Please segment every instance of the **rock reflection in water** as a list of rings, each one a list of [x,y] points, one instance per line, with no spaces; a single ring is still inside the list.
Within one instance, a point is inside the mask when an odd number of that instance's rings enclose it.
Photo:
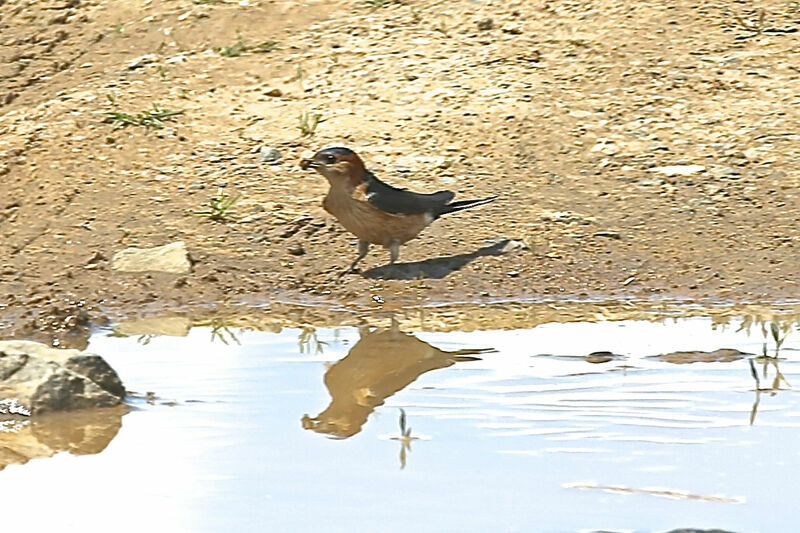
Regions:
[[[302,416],[302,425],[306,429],[340,438],[348,438],[358,433],[370,414],[388,398],[413,382],[421,375],[432,370],[448,367],[458,362],[480,360],[475,355],[495,351],[491,348],[457,350],[452,352],[444,351],[399,330],[397,323],[393,321],[390,329],[362,329],[360,339],[343,359],[332,365],[325,374],[324,380],[332,399],[328,407],[315,417]]]
[[[10,464],[24,464],[32,459],[49,457],[63,451],[78,455],[97,454],[104,450],[117,434],[121,426],[121,418],[128,411],[126,406],[42,415],[32,419],[16,416],[7,416],[0,419],[0,471]]]

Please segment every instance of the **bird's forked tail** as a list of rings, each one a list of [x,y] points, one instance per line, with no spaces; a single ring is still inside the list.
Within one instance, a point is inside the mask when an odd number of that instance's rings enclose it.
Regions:
[[[482,205],[489,203],[497,199],[497,195],[480,199],[456,201],[442,206],[437,216],[439,216]]]

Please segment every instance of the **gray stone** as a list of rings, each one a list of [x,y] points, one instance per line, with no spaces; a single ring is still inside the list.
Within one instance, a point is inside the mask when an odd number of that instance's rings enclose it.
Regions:
[[[479,30],[484,31],[488,31],[494,28],[494,24],[493,19],[489,18],[486,18],[481,20],[476,23]]]
[[[40,343],[29,341],[0,341],[0,399],[14,401],[32,415],[55,411],[63,411],[99,407],[110,407],[120,404],[125,394],[123,384],[114,370],[99,356],[75,350],[56,349]]]
[[[112,259],[112,269],[125,272],[140,272],[153,271],[182,274],[190,273],[191,267],[185,242],[179,241],[167,245],[151,248],[129,248],[116,253]]]
[[[280,151],[273,147],[264,146],[260,149],[259,154],[259,163],[264,164],[276,164],[281,162],[282,156]]]

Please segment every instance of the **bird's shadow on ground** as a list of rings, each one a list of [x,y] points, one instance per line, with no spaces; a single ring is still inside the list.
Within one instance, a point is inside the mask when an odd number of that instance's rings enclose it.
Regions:
[[[506,248],[510,241],[506,239],[489,246],[485,246],[471,253],[430,259],[422,261],[407,263],[398,263],[376,267],[363,272],[363,277],[379,279],[412,280],[422,278],[435,279],[441,279],[458,270],[479,257],[497,255],[502,255],[507,252]]]

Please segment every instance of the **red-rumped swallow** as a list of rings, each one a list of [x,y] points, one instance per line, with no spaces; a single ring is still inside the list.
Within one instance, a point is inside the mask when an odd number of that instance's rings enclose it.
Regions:
[[[426,194],[393,187],[381,181],[368,170],[358,155],[348,148],[334,147],[321,150],[311,158],[300,161],[302,169],[314,169],[328,179],[330,188],[323,202],[324,209],[336,217],[341,224],[358,238],[358,256],[344,273],[352,272],[358,262],[366,256],[370,244],[379,244],[390,251],[390,265],[398,259],[400,245],[414,238],[426,227],[440,216],[488,203],[498,198],[493,196],[480,199],[452,202],[455,193],[447,190]]]

